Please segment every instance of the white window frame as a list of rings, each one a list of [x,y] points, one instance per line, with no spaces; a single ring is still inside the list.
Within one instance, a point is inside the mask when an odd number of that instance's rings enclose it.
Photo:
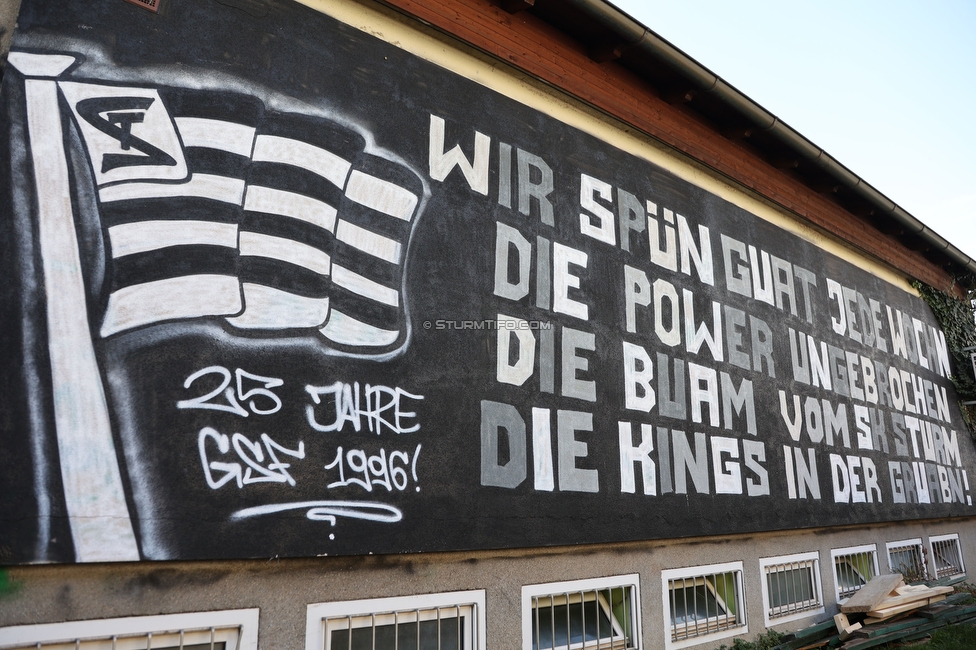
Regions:
[[[760,571],[763,587],[764,622],[767,627],[814,616],[825,613],[820,570],[820,553],[812,552],[765,558],[760,559]],[[776,567],[780,565],[787,565],[783,568],[788,570],[809,568],[811,575],[811,585],[814,591],[814,599],[803,604],[795,603],[790,605],[802,607],[799,611],[778,615],[773,615],[767,575],[770,567]]]
[[[837,567],[837,558],[845,556],[856,555],[864,553],[869,553],[871,558],[874,576],[866,577],[862,575],[858,574],[866,583],[873,577],[879,575],[877,544],[867,544],[858,546],[835,549],[831,549],[831,569],[834,581],[835,589],[835,598],[838,605],[842,604],[847,601],[850,596],[846,597],[841,597],[842,587],[838,578]]]
[[[522,650],[532,650],[533,598],[552,598],[552,602],[558,606],[559,600],[569,595],[572,603],[572,597],[581,593],[594,592],[607,589],[623,588],[630,589],[632,596],[631,609],[633,613],[630,634],[638,650],[643,647],[640,616],[641,604],[639,574],[628,574],[608,577],[528,585],[522,587]],[[570,644],[571,648],[581,648],[583,644]],[[617,627],[617,623],[612,615],[610,615],[611,622]],[[601,604],[606,605],[602,599]],[[627,632],[621,629],[621,633]]]
[[[366,624],[352,627],[366,627],[372,625],[386,625],[395,620],[399,622],[411,622],[416,619],[416,612],[421,612],[421,620],[429,620],[427,610],[433,610],[446,609],[461,608],[460,615],[468,619],[470,627],[463,640],[462,650],[486,650],[485,590],[471,590],[395,597],[309,604],[307,608],[306,629],[306,650],[322,650],[326,649],[328,619],[355,619]]]
[[[910,547],[916,548],[921,569],[925,570],[927,574],[929,568],[925,556],[923,543],[921,538],[914,538],[910,539],[895,541],[886,543],[886,552],[888,559],[888,565],[891,573],[901,573],[900,568],[892,566],[892,550]]]
[[[743,561],[733,562],[666,570],[662,572],[662,587],[663,619],[665,634],[665,645],[668,650],[674,650],[713,642],[721,639],[748,634],[749,630],[745,591]],[[703,579],[708,576],[731,573],[735,575],[736,605],[736,621],[740,624],[723,630],[679,640],[672,639],[672,630],[669,581],[681,579]],[[727,610],[727,606],[722,602],[723,608]],[[722,600],[715,594],[717,600]]]
[[[257,650],[259,609],[241,609],[148,616],[70,621],[58,623],[27,625],[0,628],[0,648],[43,648],[59,644],[74,650],[78,641],[80,650],[93,647],[123,650],[139,647],[145,648],[145,638],[149,636],[153,645],[160,648],[178,646],[183,646],[210,642],[211,638],[217,643],[226,643],[226,650]]]
[[[944,577],[950,577],[965,574],[965,563],[962,552],[960,539],[958,534],[944,534],[946,535],[929,536],[929,545],[932,563],[931,569],[933,570],[932,577],[936,579],[940,579]],[[955,549],[958,555],[959,563],[958,572],[940,576],[939,572],[938,557],[936,553],[936,544],[941,543],[950,542],[955,541]]]

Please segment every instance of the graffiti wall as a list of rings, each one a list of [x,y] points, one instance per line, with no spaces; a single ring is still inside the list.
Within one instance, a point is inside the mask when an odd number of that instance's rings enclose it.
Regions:
[[[653,164],[296,2],[167,0],[159,15],[117,0],[68,4],[25,0],[2,89],[2,278],[2,430],[0,440],[0,562],[223,558],[383,553],[576,544],[971,515],[973,446],[958,413],[944,336],[921,299]]]

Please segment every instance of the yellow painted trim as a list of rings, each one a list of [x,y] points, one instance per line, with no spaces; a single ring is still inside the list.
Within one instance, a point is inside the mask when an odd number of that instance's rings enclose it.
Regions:
[[[378,9],[350,0],[295,0],[313,9],[501,94],[599,139],[630,154],[648,161],[721,198],[914,295],[918,295],[906,278],[889,267],[858,253],[849,246],[807,225],[780,208],[738,187],[720,175],[695,164],[666,146],[604,115],[588,109],[575,100],[513,69],[499,61],[486,61],[464,50],[453,48],[439,40]]]

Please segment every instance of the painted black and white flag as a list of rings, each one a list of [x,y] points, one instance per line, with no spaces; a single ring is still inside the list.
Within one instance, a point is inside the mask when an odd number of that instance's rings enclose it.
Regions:
[[[421,179],[407,167],[366,152],[364,138],[352,130],[323,118],[270,112],[254,97],[224,92],[112,85],[57,79],[57,90],[82,136],[94,179],[107,252],[107,293],[98,333],[104,338],[156,323],[222,316],[235,332],[259,334],[263,331],[315,332],[334,350],[360,356],[385,355],[404,347],[408,332],[404,306],[404,269],[411,230],[422,208],[424,189]],[[53,55],[13,54],[10,62],[16,67],[47,60]]]

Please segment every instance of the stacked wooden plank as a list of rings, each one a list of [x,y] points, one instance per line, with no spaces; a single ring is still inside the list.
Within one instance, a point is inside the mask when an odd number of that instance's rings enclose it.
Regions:
[[[976,607],[969,593],[952,594],[953,589],[951,585],[965,581],[966,577],[962,576],[925,585],[905,585],[901,575],[876,576],[841,607],[841,612],[834,618],[789,635],[773,650],[811,650],[823,648],[840,648],[844,650],[864,650],[897,642],[918,640],[947,625],[963,623],[976,625]]]
[[[884,622],[902,614],[905,614],[943,600],[954,590],[951,586],[930,587],[925,585],[906,585],[899,574],[876,576],[846,602],[840,609],[842,614],[865,613],[863,625],[867,625]]]

